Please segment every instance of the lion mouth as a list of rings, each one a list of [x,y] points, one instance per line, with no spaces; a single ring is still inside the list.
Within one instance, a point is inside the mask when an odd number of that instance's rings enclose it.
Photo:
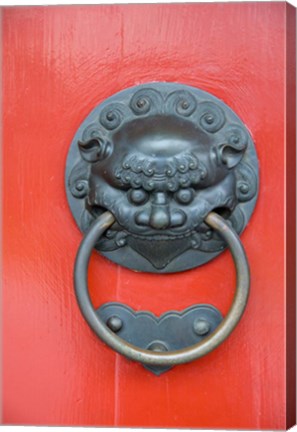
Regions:
[[[129,235],[134,238],[137,239],[151,241],[162,241],[166,240],[167,241],[179,239],[183,239],[189,237],[198,232],[195,230],[188,230],[183,233],[179,234],[161,234],[157,233],[157,234],[152,233],[146,234],[136,234],[129,231],[125,231],[127,235]]]

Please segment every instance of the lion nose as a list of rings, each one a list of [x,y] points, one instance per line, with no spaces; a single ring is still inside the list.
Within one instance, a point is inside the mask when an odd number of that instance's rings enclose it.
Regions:
[[[184,224],[186,220],[186,216],[184,212],[180,210],[175,211],[171,213],[170,212],[167,200],[168,200],[167,196],[161,192],[156,192],[153,196],[151,208],[141,212],[136,215],[136,223],[140,225],[144,225],[149,226],[154,229],[159,230],[165,229],[169,227],[176,227],[180,226]]]
[[[149,223],[150,226],[155,229],[165,229],[169,226],[170,220],[169,212],[167,207],[155,206],[152,209],[150,216]]]

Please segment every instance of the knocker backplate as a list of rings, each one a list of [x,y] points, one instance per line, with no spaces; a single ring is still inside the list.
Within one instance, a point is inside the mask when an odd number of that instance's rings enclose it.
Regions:
[[[66,167],[66,188],[68,200],[72,213],[81,231],[86,232],[93,220],[108,210],[114,215],[116,222],[106,232],[96,247],[100,253],[120,265],[139,271],[165,273],[187,270],[205,263],[221,253],[225,246],[223,240],[208,227],[204,221],[209,212],[216,211],[230,223],[237,233],[241,233],[248,223],[255,206],[258,190],[258,164],[254,143],[246,127],[236,114],[223,102],[209,93],[193,87],[174,83],[149,83],[129,88],[113,95],[98,105],[83,122],[76,133],[70,147]]]

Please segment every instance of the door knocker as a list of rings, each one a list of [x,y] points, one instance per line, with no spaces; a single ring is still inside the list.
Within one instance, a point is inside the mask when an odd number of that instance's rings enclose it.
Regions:
[[[66,164],[66,191],[72,213],[79,227],[85,234],[77,255],[74,274],[76,296],[83,315],[94,332],[109,346],[126,357],[139,362],[156,374],[161,374],[175,365],[192,361],[210,352],[223,342],[233,330],[242,316],[248,299],[250,280],[248,262],[239,236],[248,223],[256,203],[258,191],[258,163],[254,144],[246,127],[234,112],[220,100],[208,93],[193,87],[174,83],[151,83],[132,87],[115,94],[97,106],[80,126],[71,144]],[[113,262],[137,271],[161,273],[179,272],[202,265],[220,254],[228,245],[236,267],[237,281],[236,293],[230,310],[224,318],[213,305],[194,305],[182,312],[170,311],[158,318],[149,312],[135,312],[128,306],[118,303],[108,303],[95,310],[88,295],[87,276],[88,264],[93,247]]]

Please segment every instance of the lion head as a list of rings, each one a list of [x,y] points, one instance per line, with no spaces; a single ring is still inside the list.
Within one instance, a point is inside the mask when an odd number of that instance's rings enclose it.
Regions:
[[[113,213],[116,223],[108,230],[98,246],[101,250],[110,252],[122,248],[129,248],[147,260],[157,269],[165,269],[168,264],[189,249],[213,252],[222,248],[222,241],[212,233],[204,221],[209,212],[218,211],[233,223],[237,231],[241,231],[245,223],[239,204],[249,201],[256,195],[256,175],[252,166],[248,163],[251,139],[246,129],[236,117],[230,117],[214,100],[201,100],[188,91],[182,90],[168,91],[165,86],[162,92],[152,88],[143,88],[128,99],[107,104],[100,110],[98,121],[90,123],[83,131],[80,138],[76,141],[81,159],[74,168],[69,178],[69,185],[73,195],[85,201],[81,222],[83,229],[87,229],[92,219],[107,210]]]

